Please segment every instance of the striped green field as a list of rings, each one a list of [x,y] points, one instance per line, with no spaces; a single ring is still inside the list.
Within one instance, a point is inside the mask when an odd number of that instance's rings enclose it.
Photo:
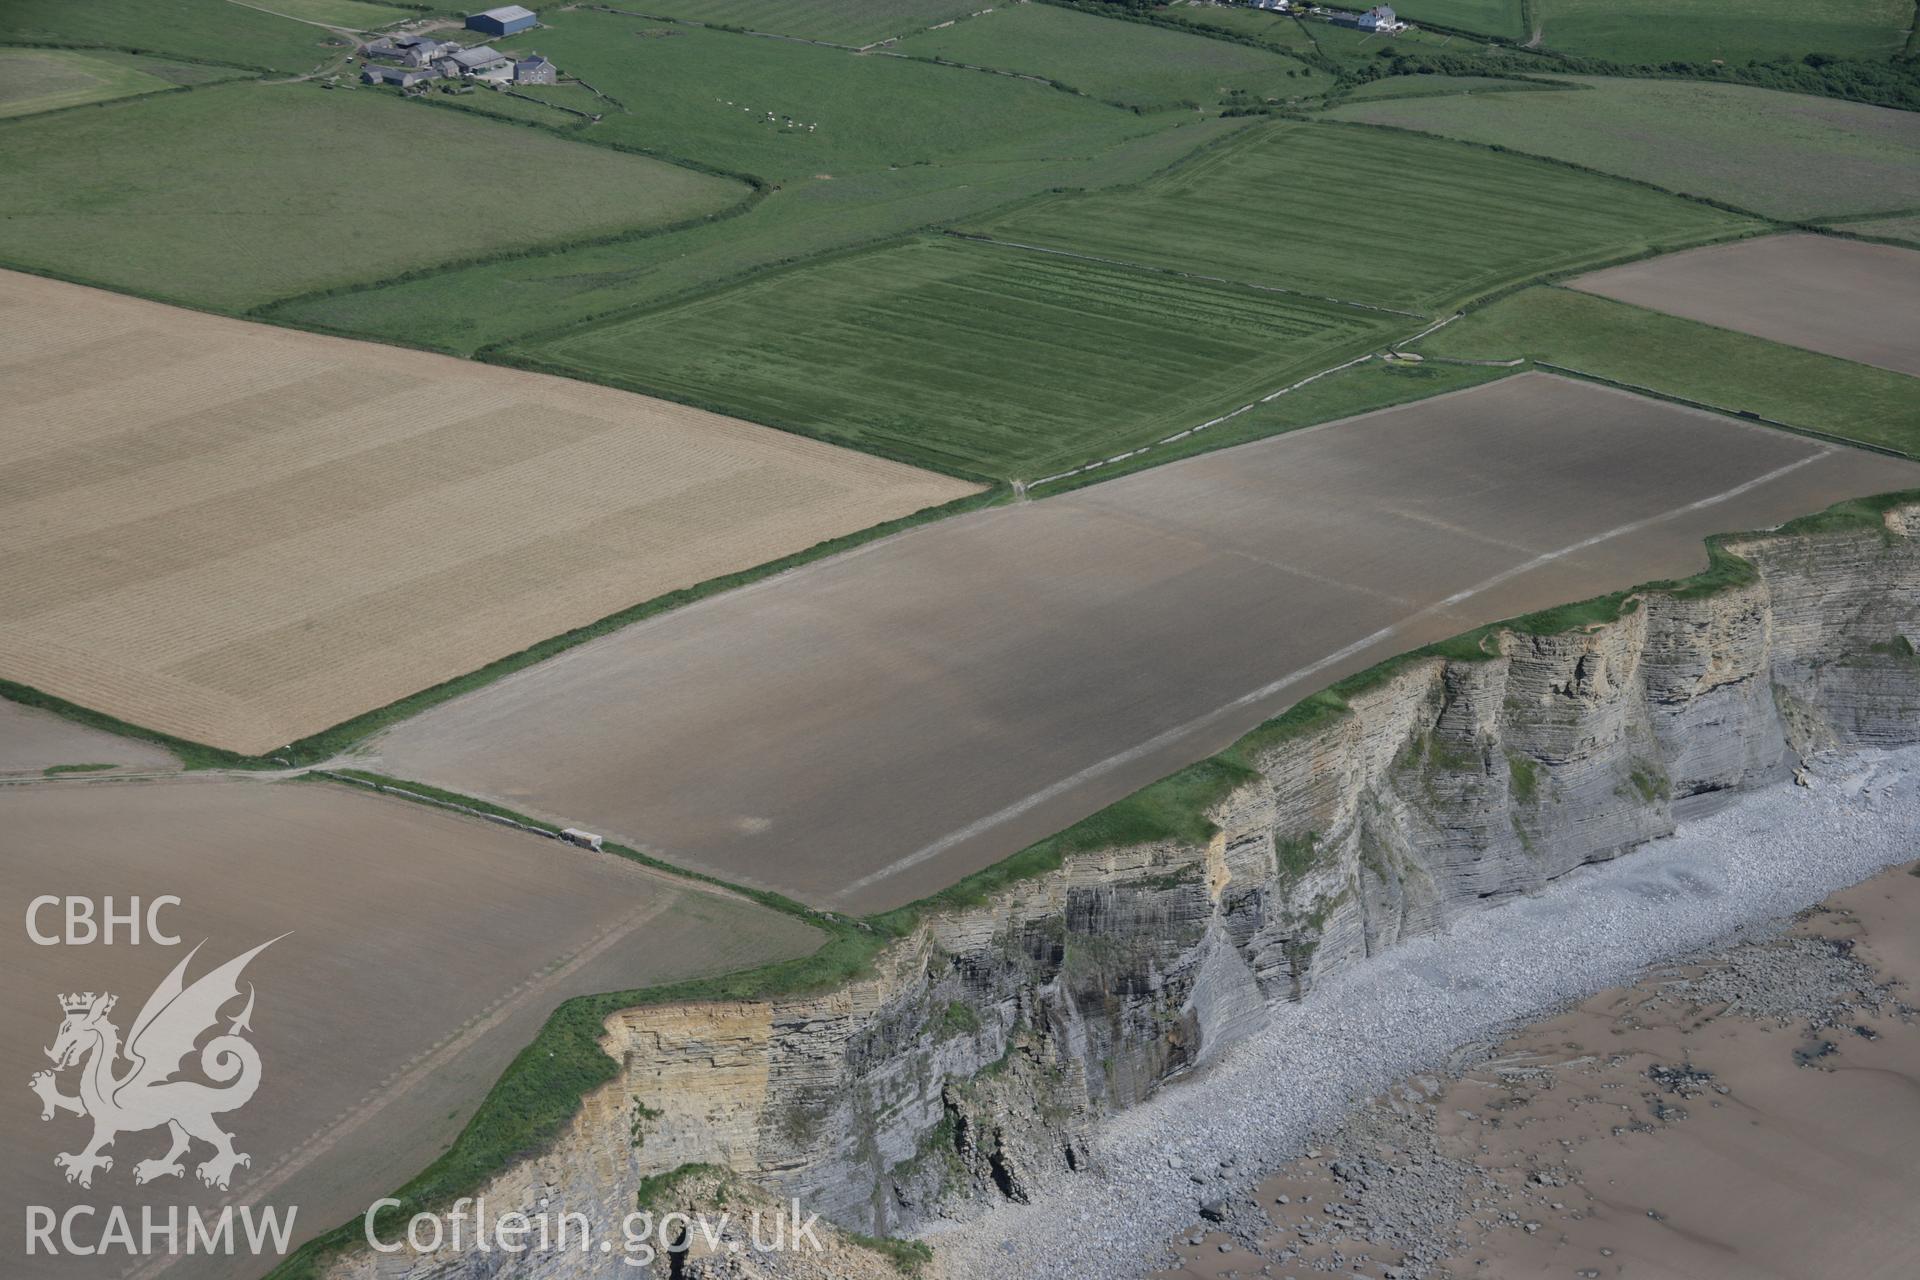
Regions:
[[[1637,186],[1531,159],[1408,134],[1330,125],[1283,123],[1258,128],[1130,190],[1086,196],[1058,195],[967,226],[967,230],[1007,240],[1318,293],[1380,306],[1431,312],[1538,274],[1711,240],[1759,227],[1755,222]]]
[[[777,273],[668,309],[570,333],[514,352],[550,369],[682,400],[917,462],[1002,478],[1035,478],[1166,436],[1412,329],[1403,319],[1275,293],[945,238],[928,238]]]

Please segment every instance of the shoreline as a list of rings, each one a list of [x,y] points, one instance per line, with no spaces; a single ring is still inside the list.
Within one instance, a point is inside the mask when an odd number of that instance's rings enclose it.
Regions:
[[[1920,853],[1920,747],[1893,751],[1869,750],[1810,761],[1808,787],[1784,783],[1745,795],[1626,856],[1570,874],[1541,892],[1456,921],[1442,933],[1402,945],[1326,982],[1304,1002],[1275,1009],[1269,1025],[1210,1065],[1101,1126],[1088,1173],[1054,1182],[1028,1205],[1004,1204],[967,1223],[944,1224],[922,1236],[936,1248],[935,1272],[953,1277],[998,1272],[1102,1279],[1146,1274],[1166,1259],[1167,1242],[1191,1229],[1201,1204],[1245,1197],[1253,1185],[1305,1151],[1314,1134],[1334,1129],[1356,1102],[1407,1075],[1466,1062],[1522,1025],[1625,982],[1652,964],[1732,941]]]

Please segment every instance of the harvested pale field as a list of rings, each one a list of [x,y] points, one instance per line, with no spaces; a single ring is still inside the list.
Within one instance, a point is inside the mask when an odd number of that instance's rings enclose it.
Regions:
[[[214,317],[28,276],[0,273],[0,395],[12,410],[0,432],[0,543],[10,551],[0,582],[0,676],[173,735],[241,752],[263,753],[630,605],[974,492],[963,482],[679,405],[555,378]]]
[[[1902,373],[1920,376],[1920,252],[1889,245],[1796,233],[1697,249],[1590,273],[1568,282],[1569,287],[1655,310]]]
[[[822,936],[794,917],[644,869],[631,862],[335,783],[183,780],[157,783],[50,783],[0,788],[0,904],[11,923],[0,943],[8,984],[0,1003],[0,1071],[18,1093],[0,1121],[9,1158],[0,1177],[0,1251],[9,1277],[112,1275],[66,1259],[24,1259],[21,1205],[194,1203],[215,1214],[224,1201],[298,1207],[296,1242],[348,1219],[419,1171],[454,1137],[487,1090],[560,1002],[574,995],[626,990],[807,955]],[[52,1157],[85,1145],[86,1122],[67,1114],[45,1122],[25,1088],[62,1018],[57,992],[107,990],[120,998],[112,1019],[124,1035],[147,996],[191,946],[206,940],[189,978],[283,933],[244,973],[258,990],[250,1037],[262,1059],[260,1092],[220,1121],[251,1160],[224,1194],[203,1188],[192,1172],[134,1187],[135,1163],[165,1153],[166,1131],[123,1132],[90,1190],[66,1184]],[[183,945],[34,946],[22,925],[30,898],[50,892],[116,899],[180,896],[159,920]],[[245,1256],[182,1259],[164,1271],[169,1280],[255,1280],[268,1266]],[[71,1096],[75,1071],[56,1082]]]
[[[1343,674],[1472,626],[1705,567],[1705,534],[1767,526],[1859,494],[1920,486],[1920,467],[1576,381],[1532,374],[1189,459],[1060,496],[959,516],[638,625],[427,711],[372,743],[388,771],[606,832],[672,860],[846,910],[881,910],[942,889],[1207,754]]]
[[[53,713],[0,699],[0,775],[41,774],[46,770],[75,766],[108,765],[114,768],[175,769],[180,764],[170,752],[154,744],[80,725]]]

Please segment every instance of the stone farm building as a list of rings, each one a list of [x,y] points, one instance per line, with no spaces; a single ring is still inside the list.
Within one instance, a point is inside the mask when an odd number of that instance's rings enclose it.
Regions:
[[[452,74],[463,75],[472,79],[499,82],[506,82],[512,80],[513,60],[489,46],[483,45],[472,49],[461,50],[452,54],[449,60],[455,68]]]
[[[444,52],[455,50],[459,46],[415,33],[381,37],[363,46],[363,57],[418,68],[427,67]]]
[[[510,84],[557,85],[559,73],[553,62],[536,52],[520,56],[505,54],[485,44],[467,50],[457,43],[416,35],[383,36],[360,47],[365,62],[360,76],[364,83],[410,89],[437,78],[464,79],[504,87]]]
[[[465,19],[466,28],[492,36],[499,37],[515,34],[533,27],[537,21],[537,14],[521,6],[509,5],[470,15]]]
[[[362,80],[366,84],[390,85],[405,89],[439,77],[439,72],[433,68],[391,65],[376,65],[369,63],[363,67]]]

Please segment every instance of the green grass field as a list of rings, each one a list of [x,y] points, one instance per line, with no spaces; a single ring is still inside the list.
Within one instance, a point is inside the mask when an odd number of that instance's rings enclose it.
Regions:
[[[862,47],[961,17],[983,6],[970,0],[649,0],[613,6],[668,18],[677,18]]]
[[[1907,208],[1920,202],[1920,114],[1757,88],[1684,81],[1578,78],[1569,91],[1346,105],[1330,113],[1336,117],[1398,126],[1545,155],[1733,204],[1775,217],[1801,219]]]
[[[999,238],[1320,293],[1380,306],[1432,311],[1537,274],[1727,235],[1750,225],[1737,217],[1620,182],[1528,159],[1411,135],[1310,124],[1282,123],[1258,127],[1134,189],[1090,196],[1052,197],[966,227]]]
[[[567,142],[545,133],[401,101],[390,94],[240,83],[142,99],[106,108],[18,120],[0,131],[0,163],[11,179],[0,190],[0,260],[144,294],[222,309],[240,309],[295,292],[395,274],[432,263],[700,216],[736,204],[747,192],[736,183],[645,159]]]
[[[375,30],[407,19],[421,16],[419,12],[362,0],[262,0],[261,7],[296,19],[359,30]]]
[[[1885,57],[1901,49],[1915,14],[1910,0],[1676,0],[1534,0],[1546,48],[1566,53],[1605,58],[1628,64],[1656,64],[1671,60],[1704,62],[1716,59],[1737,63],[1817,52],[1836,56]]]
[[[575,332],[523,349],[545,367],[601,379],[914,460],[1005,478],[1035,478],[1173,433],[1412,328],[1392,318],[1236,286],[1207,285],[1158,274],[943,238],[928,238],[780,272],[658,312]]]
[[[738,217],[651,237],[488,263],[377,288],[297,301],[269,312],[276,319],[464,353],[528,333],[647,307],[782,263],[963,220],[1062,184],[1091,187],[1142,180],[1195,148],[1248,126],[1246,119],[1189,122],[1161,116],[1167,127],[1078,159],[918,166],[787,184]]]
[[[1553,90],[1553,86],[1536,81],[1482,76],[1457,76],[1437,74],[1418,74],[1393,76],[1366,82],[1356,86],[1341,97],[1340,102],[1353,102],[1484,93],[1503,93]]]
[[[689,27],[664,27],[617,15],[573,12],[552,15],[552,26],[502,43],[503,47],[538,50],[623,105],[589,130],[593,140],[634,146],[776,181],[975,159],[1006,161],[1072,157],[1159,127],[1125,111],[1022,80],[895,58]],[[475,109],[489,109],[496,95],[478,94],[460,100]]]
[[[1113,20],[1043,4],[1029,4],[995,11],[903,40],[896,47],[902,53],[1012,71],[1058,81],[1101,100],[1146,109],[1218,104],[1237,92],[1258,100],[1281,100],[1325,92],[1332,78],[1287,56],[1239,44],[1138,23]]]
[[[1877,237],[1900,241],[1920,247],[1920,212],[1916,212],[1884,218],[1853,220],[1832,224],[1838,229],[1858,235]]]
[[[1401,20],[1416,24],[1436,24],[1450,28],[1525,41],[1527,34],[1521,0],[1395,0],[1394,7]]]
[[[1913,410],[1920,397],[1920,381],[1906,376],[1560,288],[1528,289],[1474,313],[1424,339],[1416,348],[1423,354],[1469,359],[1507,359],[1523,355],[1736,411],[1747,411],[1793,425],[1920,454],[1920,419]]]
[[[129,55],[61,50],[0,48],[0,118],[14,117],[174,89],[180,85],[179,68]],[[217,77],[221,72],[205,67],[196,70]]]
[[[92,46],[224,62],[287,74],[305,74],[340,50],[326,48],[324,42],[335,37],[321,28],[221,0],[169,0],[165,5],[148,0],[8,0],[0,6],[0,43]]]
[[[1281,14],[1237,6],[1180,6],[1162,5],[1152,11],[1159,17],[1202,30],[1210,29],[1251,37],[1286,47],[1304,47],[1306,42],[1295,19]]]

